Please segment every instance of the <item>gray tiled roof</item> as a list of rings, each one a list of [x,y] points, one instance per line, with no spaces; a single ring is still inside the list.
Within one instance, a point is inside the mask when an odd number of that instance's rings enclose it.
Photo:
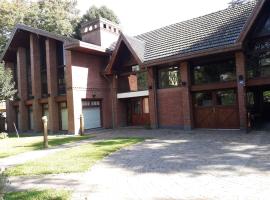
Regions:
[[[238,38],[254,8],[257,2],[258,1],[253,1],[237,6],[196,18],[171,25],[149,32],[134,37],[145,43],[144,61],[148,61],[161,58],[182,54],[194,52],[202,50],[206,50],[211,48],[224,47],[234,44]]]
[[[126,40],[127,40],[131,47],[134,51],[142,63],[144,60],[145,44],[143,41],[139,40],[134,37],[132,37],[125,35]]]

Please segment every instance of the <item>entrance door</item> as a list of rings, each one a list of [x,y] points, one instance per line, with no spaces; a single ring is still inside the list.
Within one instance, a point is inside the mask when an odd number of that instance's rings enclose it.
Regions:
[[[84,118],[84,127],[85,129],[89,129],[100,128],[101,126],[101,108],[100,101],[95,101],[89,100],[91,101],[85,100],[82,101],[83,105],[82,111]]]
[[[128,125],[133,126],[149,125],[150,124],[149,105],[149,99],[148,97],[145,97],[141,98],[136,98],[128,100],[127,112],[128,114]]]
[[[216,91],[210,91],[194,93],[193,98],[194,105],[194,109],[195,127],[198,128],[223,129],[232,129],[239,128],[239,120],[238,107],[236,95],[236,91],[233,89],[228,90]]]

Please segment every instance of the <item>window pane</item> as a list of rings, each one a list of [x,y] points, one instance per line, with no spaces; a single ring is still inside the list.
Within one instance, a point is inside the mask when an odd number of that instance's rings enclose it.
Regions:
[[[267,91],[263,92],[263,97],[264,103],[270,103],[270,91]]]
[[[168,68],[162,68],[158,70],[158,87],[161,88],[167,88],[176,87],[180,86],[181,79],[180,75],[180,71],[179,67],[172,67]]]
[[[192,76],[193,84],[202,84],[219,82],[223,82],[236,80],[236,69],[235,62],[232,58],[232,60],[228,60],[219,62],[211,63],[203,65],[197,65],[192,68]]]
[[[137,75],[137,79],[138,89],[139,91],[146,90],[147,90],[148,83],[147,82],[147,72],[138,72]]]
[[[217,105],[221,105],[226,106],[235,105],[236,103],[236,95],[234,90],[228,90],[226,91],[218,91],[216,94],[217,101]]]
[[[210,91],[209,93],[207,92],[203,93],[197,93],[194,95],[195,105],[196,106],[202,106],[204,107],[209,106],[213,106],[212,94]]]

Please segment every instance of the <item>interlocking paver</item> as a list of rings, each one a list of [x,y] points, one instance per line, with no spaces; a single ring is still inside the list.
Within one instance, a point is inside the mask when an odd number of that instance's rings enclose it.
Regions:
[[[218,200],[222,199],[239,200],[268,200],[270,193],[270,134],[263,132],[258,132],[250,134],[246,134],[236,131],[196,131],[186,132],[174,130],[124,130],[109,131],[105,134],[98,136],[102,138],[125,136],[142,136],[153,137],[144,142],[124,149],[112,154],[92,167],[88,172],[82,174],[54,175],[26,179],[24,178],[16,178],[10,181],[14,182],[13,187],[19,189],[21,185],[32,187],[62,187],[69,188],[74,190],[73,199],[84,199],[97,200],[101,199],[132,200],[138,199],[161,200]]]

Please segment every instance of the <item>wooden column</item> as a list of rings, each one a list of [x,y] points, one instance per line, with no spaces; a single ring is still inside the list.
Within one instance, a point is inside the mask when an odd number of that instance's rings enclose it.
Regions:
[[[8,101],[10,100],[6,101],[6,108],[7,124],[7,128],[8,132],[15,132],[14,126],[13,123],[17,124],[16,123],[16,114],[15,109],[12,103],[12,101]],[[5,65],[5,67],[9,69],[13,72],[14,72],[14,63],[8,62],[6,62]],[[14,73],[13,76],[14,78]]]
[[[38,132],[42,131],[42,107],[40,103],[39,105],[39,100],[41,97],[41,81],[40,62],[40,58],[39,41],[37,35],[31,33],[30,38],[30,50],[31,64],[31,68],[32,88],[32,93],[34,97],[33,102],[33,121],[34,131]]]
[[[147,69],[148,86],[149,90],[149,106],[150,118],[150,122],[151,128],[155,129],[158,128],[158,114],[157,109],[156,92],[156,86],[155,82],[156,78],[155,75],[155,71],[153,67]]]
[[[182,99],[183,107],[182,105],[183,110],[184,124],[184,130],[191,130],[193,127],[193,116],[192,103],[192,99],[190,89],[191,85],[190,76],[190,71],[188,62],[183,62],[180,64],[180,68],[181,80],[183,84],[182,89]]]
[[[53,132],[55,132],[59,130],[59,118],[58,105],[56,101],[55,102],[55,98],[58,94],[57,77],[57,62],[56,41],[51,39],[47,39],[46,42],[46,55],[47,71],[48,91],[49,96],[48,99],[49,114],[48,121],[48,129]]]
[[[236,65],[237,82],[238,99],[239,111],[240,129],[242,130],[246,130],[247,128],[247,118],[246,99],[246,91],[245,84],[244,84],[246,80],[245,63],[245,56],[243,52],[237,52],[235,53]],[[242,82],[238,79],[241,77],[243,78],[243,82],[241,83]]]
[[[19,47],[17,51],[17,67],[18,87],[18,95],[20,99],[19,104],[19,121],[18,128],[21,132],[22,131],[28,130],[28,110],[26,104],[25,106],[25,102],[27,99],[27,83],[26,60],[26,52],[25,48]]]

